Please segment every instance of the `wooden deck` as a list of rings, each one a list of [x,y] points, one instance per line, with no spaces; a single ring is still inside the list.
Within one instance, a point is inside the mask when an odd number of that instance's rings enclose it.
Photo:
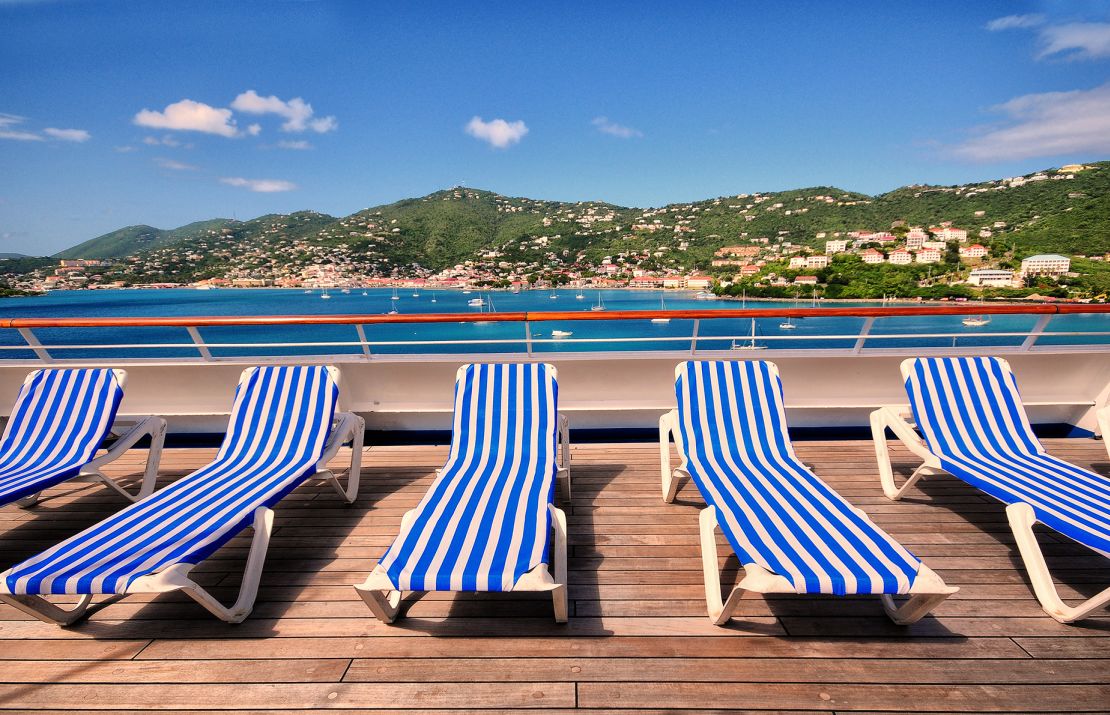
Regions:
[[[697,511],[703,504],[693,485],[684,486],[675,505],[660,500],[657,447],[649,444],[584,445],[573,448],[574,501],[570,506],[570,625],[554,625],[547,597],[430,594],[411,601],[407,616],[391,627],[376,622],[350,586],[367,574],[397,530],[402,513],[416,504],[447,452],[441,447],[373,447],[364,455],[363,488],[356,506],[344,506],[326,486],[299,489],[281,504],[257,606],[246,623],[227,626],[182,596],[130,597],[69,630],[40,623],[5,605],[0,613],[0,710],[253,710],[276,709],[550,710],[849,712],[1110,712],[1110,612],[1077,626],[1062,626],[1041,612],[1021,571],[1001,507],[951,478],[934,479],[901,504],[882,497],[870,442],[799,443],[798,452],[818,473],[962,591],[924,620],[908,628],[891,625],[874,598],[748,597],[729,628],[712,627],[705,614],[697,540]],[[31,511],[0,508],[0,561],[6,568],[123,506],[102,486],[69,484]],[[1047,533],[1042,539],[1066,598],[1091,595],[1110,581],[1107,561]],[[203,565],[203,580],[231,602],[248,542],[242,536]],[[1110,475],[1102,442],[1055,439],[1047,447],[1061,457]],[[204,462],[214,450],[168,450],[162,464],[167,482]],[[115,472],[137,473],[141,452]]]

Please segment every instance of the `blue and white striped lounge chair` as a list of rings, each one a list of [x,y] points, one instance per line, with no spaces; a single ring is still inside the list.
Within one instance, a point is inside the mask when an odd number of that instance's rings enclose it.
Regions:
[[[466,364],[456,375],[452,441],[448,460],[417,507],[403,515],[400,533],[363,584],[354,586],[375,615],[387,624],[395,621],[404,591],[551,591],[557,622],[567,621],[566,568],[566,526],[564,513],[553,504],[555,481],[561,481],[569,498],[569,439],[566,419],[557,413],[557,375],[555,367],[545,364]],[[556,534],[549,562],[548,549],[552,526]]]
[[[351,503],[357,493],[364,420],[350,413],[341,415],[333,429],[338,391],[338,370],[321,366],[269,366],[247,368],[240,377],[225,438],[214,461],[52,548],[0,574],[0,599],[44,620],[66,626],[87,615],[94,594],[110,595],[100,607],[129,594],[183,591],[216,616],[231,623],[244,620],[253,607],[273,523],[272,507],[291,491],[311,477],[325,478]],[[255,529],[238,599],[229,609],[189,578],[190,570],[250,525]],[[346,490],[326,465],[345,441],[352,441],[352,461]],[[67,594],[82,596],[74,610],[64,610],[42,596]]]
[[[660,419],[660,451],[664,501],[674,500],[680,476],[693,479],[708,505],[700,514],[702,560],[709,617],[716,625],[726,625],[744,592],[848,595],[879,594],[885,611],[897,624],[913,623],[958,589],[949,587],[930,569],[820,479],[795,456],[787,430],[778,367],[767,361],[689,361],[676,366],[677,409]],[[715,531],[720,526],[744,569],[744,577],[723,603]],[[669,436],[673,435],[683,462],[671,472]],[[894,596],[910,597],[898,607]]]
[[[123,370],[99,369],[40,369],[30,373],[24,382],[0,441],[0,505],[14,502],[23,508],[36,504],[41,491],[71,479],[100,480],[130,501],[143,498],[154,490],[166,426],[164,419],[153,416],[142,418],[131,429],[114,441],[105,454],[94,459],[95,452],[113,430],[117,410],[123,397],[126,374]],[[131,494],[101,471],[101,467],[117,459],[142,438],[149,435],[151,439],[142,485],[137,495]]]
[[[887,406],[871,414],[871,424],[883,489],[887,496],[896,501],[922,477],[948,472],[1006,505],[1006,513],[1035,592],[1045,612],[1064,624],[1079,620],[1110,602],[1110,588],[1075,607],[1068,607],[1059,597],[1032,528],[1038,522],[1102,555],[1110,558],[1110,479],[1048,455],[1032,431],[1012,372],[1006,360],[988,357],[920,358],[903,361],[901,366],[912,413],[924,441],[894,408]],[[900,488],[894,480],[884,429],[890,428],[898,439],[923,462]]]

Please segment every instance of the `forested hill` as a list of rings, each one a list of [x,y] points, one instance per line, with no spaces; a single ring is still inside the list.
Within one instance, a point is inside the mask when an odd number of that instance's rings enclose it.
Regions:
[[[204,274],[255,260],[260,252],[278,261],[282,255],[304,255],[306,245],[332,249],[374,273],[386,274],[415,268],[437,270],[490,252],[517,260],[542,245],[545,251],[584,253],[588,260],[623,251],[687,244],[688,257],[697,263],[706,263],[716,248],[761,238],[823,247],[822,233],[888,229],[896,221],[929,227],[947,221],[977,237],[982,230],[992,234],[979,240],[1017,249],[1018,254],[1044,251],[1071,254],[1100,254],[1110,251],[1110,162],[1097,162],[1080,169],[1049,169],[1025,176],[957,186],[908,186],[874,197],[830,186],[727,196],[651,209],[622,207],[598,201],[563,202],[514,197],[460,187],[364,210],[340,219],[311,211],[240,222],[218,218],[168,230],[133,225],[88,241],[56,255],[60,258],[119,258],[156,252],[164,257],[186,252],[203,253]]]

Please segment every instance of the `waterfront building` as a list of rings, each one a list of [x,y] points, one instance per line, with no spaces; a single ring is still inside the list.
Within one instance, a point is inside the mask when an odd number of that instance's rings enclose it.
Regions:
[[[1021,276],[1034,275],[1049,275],[1053,276],[1067,274],[1070,270],[1070,258],[1057,254],[1039,254],[1023,259],[1021,265]]]
[[[1014,287],[1015,283],[1014,272],[1010,270],[982,268],[974,270],[970,272],[967,282],[970,285],[986,287],[996,287],[1005,288]],[[1020,279],[1018,283],[1020,286]]]

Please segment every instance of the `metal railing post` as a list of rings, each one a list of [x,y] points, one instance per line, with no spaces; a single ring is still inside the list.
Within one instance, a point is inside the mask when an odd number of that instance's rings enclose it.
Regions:
[[[697,343],[700,324],[700,319],[694,319],[693,323],[691,340],[690,353],[692,356],[696,354]]]
[[[527,356],[531,357],[533,352],[532,337],[529,321],[525,320],[523,324],[524,324],[526,351]]]
[[[20,328],[17,330],[39,359],[44,362],[52,362],[53,359],[46,348],[39,341],[30,328]]]
[[[212,361],[212,356],[208,348],[204,342],[198,330],[195,326],[187,326],[187,331],[197,348],[202,358],[207,361]]]
[[[369,358],[371,357],[371,352],[364,329],[363,324],[356,324],[356,332],[361,344],[362,352],[364,357]]]
[[[1042,314],[1039,318],[1031,331],[1022,343],[1021,348],[1022,351],[1028,351],[1033,347],[1037,340],[1044,331],[1048,323],[1052,319],[1052,314]]]
[[[856,343],[854,344],[852,352],[856,354],[860,353],[863,349],[867,338],[869,335],[874,323],[875,319],[874,317],[867,317],[858,335]]]

